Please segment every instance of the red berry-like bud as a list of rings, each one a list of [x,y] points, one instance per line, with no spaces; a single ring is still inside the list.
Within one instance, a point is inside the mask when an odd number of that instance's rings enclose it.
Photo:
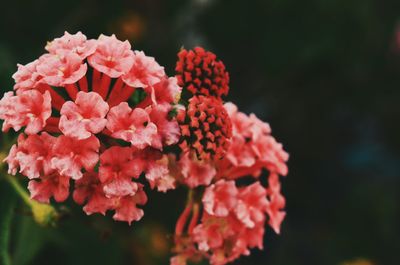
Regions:
[[[192,50],[182,49],[178,54],[178,59],[175,70],[176,70],[176,76],[178,80],[178,84],[193,95],[213,96],[219,98],[228,94],[229,88],[229,75],[225,68],[225,66],[222,61],[217,60],[214,53],[207,51],[200,47],[196,47]]]
[[[221,101],[213,97],[199,96],[194,96],[189,100],[189,104],[186,111],[178,114],[177,118],[181,128],[182,138],[180,145],[181,149],[184,151],[194,150],[196,153],[199,159],[206,159],[214,158],[219,159],[223,157],[229,146],[230,140],[232,133],[232,126],[231,121]]]

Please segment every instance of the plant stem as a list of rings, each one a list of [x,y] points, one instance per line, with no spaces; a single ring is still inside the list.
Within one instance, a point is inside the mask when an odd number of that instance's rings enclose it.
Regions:
[[[28,194],[22,187],[18,181],[17,178],[8,174],[5,174],[5,177],[17,193],[19,195],[20,195],[23,200],[28,206],[32,206],[33,204]]]

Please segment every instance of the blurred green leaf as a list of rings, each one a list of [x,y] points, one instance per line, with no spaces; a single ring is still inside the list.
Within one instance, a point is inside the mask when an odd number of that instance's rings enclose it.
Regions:
[[[46,234],[44,233],[44,229],[40,227],[33,221],[32,217],[21,217],[18,223],[17,230],[16,240],[14,248],[13,259],[13,265],[23,265],[30,264],[36,255],[43,247],[46,242]]]
[[[11,222],[13,217],[14,208],[16,197],[14,193],[6,182],[0,180],[0,199],[1,203],[0,204],[0,263],[6,265],[11,264],[10,259],[9,252],[8,254],[9,249],[10,233]]]

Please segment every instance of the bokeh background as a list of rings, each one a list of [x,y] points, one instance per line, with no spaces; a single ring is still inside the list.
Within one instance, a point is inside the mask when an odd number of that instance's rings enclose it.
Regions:
[[[271,124],[274,135],[291,155],[289,164],[290,174],[283,181],[283,192],[287,198],[287,216],[280,236],[275,235],[271,229],[267,229],[264,251],[255,250],[250,257],[245,257],[234,263],[245,265],[316,265],[365,264],[384,265],[399,264],[400,236],[400,48],[396,35],[400,20],[400,1],[376,0],[250,0],[246,1],[226,0],[121,0],[105,1],[83,0],[54,1],[46,0],[1,1],[0,30],[0,89],[2,93],[13,88],[12,75],[16,70],[16,63],[28,63],[43,53],[46,41],[62,35],[65,29],[71,33],[81,31],[93,39],[100,34],[115,34],[121,39],[129,39],[134,47],[156,57],[172,76],[177,52],[182,46],[189,48],[199,44],[216,53],[225,63],[231,75],[231,88],[228,100],[235,102],[246,113],[253,112]],[[15,214],[12,223],[10,249],[14,265],[45,264],[67,265],[108,264],[163,265],[168,263],[169,251],[174,224],[184,202],[184,191],[178,190],[165,194],[150,194],[151,199],[145,208],[145,218],[130,227],[103,217],[86,217],[81,210],[66,203],[65,215],[56,228],[41,228],[36,225],[12,190],[4,181],[0,180],[0,208],[10,201],[16,201]],[[1,135],[1,150],[8,148],[11,136]]]

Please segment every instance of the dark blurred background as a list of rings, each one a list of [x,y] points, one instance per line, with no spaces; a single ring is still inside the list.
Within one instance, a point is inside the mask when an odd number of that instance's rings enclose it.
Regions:
[[[254,250],[251,256],[240,259],[234,264],[251,265],[314,265],[368,264],[381,265],[400,264],[400,118],[400,46],[396,39],[396,32],[400,22],[400,1],[378,0],[262,0],[258,1],[214,0],[123,0],[104,1],[84,0],[55,1],[43,0],[12,0],[1,1],[0,30],[0,88],[2,93],[12,89],[13,83],[11,76],[16,70],[16,63],[28,63],[43,53],[46,41],[62,35],[65,30],[71,33],[81,31],[92,39],[101,34],[115,34],[121,39],[130,39],[134,49],[143,50],[158,60],[172,76],[178,50],[183,46],[189,49],[199,44],[214,52],[224,61],[231,76],[231,88],[228,100],[236,103],[246,113],[253,112],[271,124],[274,135],[291,155],[289,164],[290,174],[283,181],[283,191],[287,199],[287,217],[283,224],[281,236],[277,236],[268,227],[263,251]],[[11,251],[15,265],[40,264],[75,265],[86,264],[122,264],[149,265],[168,264],[169,250],[174,224],[184,202],[184,191],[179,190],[166,194],[150,194],[151,201],[146,205],[144,218],[130,227],[100,216],[86,217],[79,208],[69,206],[70,218],[61,221],[56,229],[43,229],[34,224],[22,206],[17,208],[11,233]],[[3,135],[2,150],[7,145]],[[3,189],[3,196],[13,197]]]

